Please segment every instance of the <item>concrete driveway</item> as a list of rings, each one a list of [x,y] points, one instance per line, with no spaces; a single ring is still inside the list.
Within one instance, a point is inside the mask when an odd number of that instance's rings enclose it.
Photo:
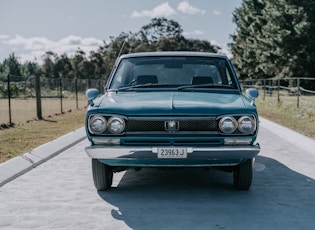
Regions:
[[[283,133],[279,136],[275,134],[279,126],[272,126],[266,121],[262,123],[258,142],[262,145],[262,150],[255,162],[255,168],[253,184],[249,191],[239,191],[234,189],[231,174],[217,171],[205,171],[201,169],[166,170],[144,169],[138,172],[132,170],[114,174],[113,189],[107,192],[97,192],[94,188],[91,172],[91,163],[83,149],[89,143],[85,140],[64,151],[57,156],[42,164],[27,173],[0,187],[0,229],[157,229],[310,229],[314,229],[315,223],[315,167],[314,142],[294,133],[281,129]]]

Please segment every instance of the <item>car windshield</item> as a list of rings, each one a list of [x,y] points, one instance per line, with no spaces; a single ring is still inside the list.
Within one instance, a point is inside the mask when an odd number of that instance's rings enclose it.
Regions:
[[[171,89],[175,88],[178,90],[201,89],[201,90],[213,88],[226,89],[238,89],[230,67],[224,58],[210,57],[168,57],[170,56],[162,57],[151,56],[153,57],[140,57],[126,58],[121,60],[113,76],[109,85],[109,90],[130,90],[135,89],[166,88]]]

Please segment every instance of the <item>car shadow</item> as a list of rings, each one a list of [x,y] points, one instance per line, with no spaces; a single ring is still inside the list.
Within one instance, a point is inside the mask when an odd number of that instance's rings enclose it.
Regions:
[[[232,174],[213,170],[206,171],[198,168],[177,169],[173,170],[145,169],[138,171],[130,170],[125,173],[117,186],[106,192],[99,192],[99,196],[105,201],[116,207],[111,210],[112,217],[117,220],[124,221],[126,225],[132,229],[264,229],[311,229],[315,223],[314,217],[315,209],[315,184],[313,179],[293,171],[274,159],[258,156],[255,163],[255,169],[252,187],[249,191],[238,191],[233,187]]]

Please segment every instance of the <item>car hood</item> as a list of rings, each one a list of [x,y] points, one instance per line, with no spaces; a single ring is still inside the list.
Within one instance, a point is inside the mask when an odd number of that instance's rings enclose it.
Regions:
[[[137,116],[150,115],[217,115],[233,113],[233,114],[244,113],[250,108],[250,101],[244,100],[243,96],[239,94],[224,93],[184,92],[160,92],[121,92],[117,93],[113,92],[108,92],[97,100],[96,100],[93,107],[98,107],[98,113],[105,113]]]

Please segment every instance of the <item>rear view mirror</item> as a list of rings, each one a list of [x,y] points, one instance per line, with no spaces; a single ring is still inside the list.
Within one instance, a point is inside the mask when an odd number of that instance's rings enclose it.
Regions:
[[[250,88],[246,90],[246,96],[253,101],[254,101],[258,98],[259,94],[259,91],[257,89],[253,88]]]
[[[93,100],[98,97],[99,97],[99,90],[95,88],[90,88],[92,89],[88,89],[86,93],[86,96],[88,100],[90,105],[92,106],[94,105]]]

